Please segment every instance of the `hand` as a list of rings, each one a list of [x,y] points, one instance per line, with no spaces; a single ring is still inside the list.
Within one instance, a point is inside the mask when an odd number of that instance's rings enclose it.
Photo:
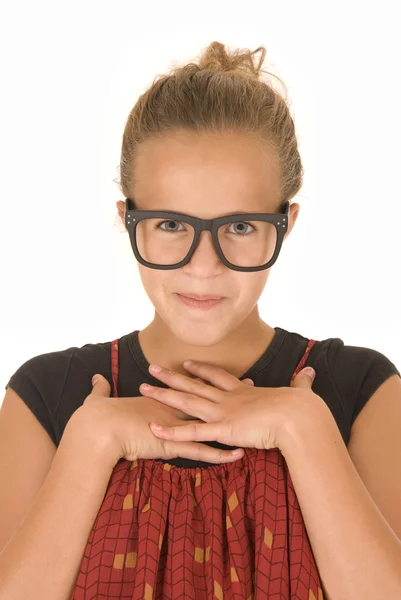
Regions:
[[[197,380],[166,369],[156,372],[149,368],[151,374],[170,387],[170,389],[151,386],[149,390],[140,385],[141,393],[164,404],[184,411],[199,418],[204,423],[195,421],[187,424],[171,425],[156,429],[154,425],[164,425],[153,421],[150,426],[152,431],[157,438],[176,442],[193,441],[216,441],[226,445],[261,449],[280,448],[280,437],[283,426],[288,419],[293,419],[310,408],[308,406],[325,402],[311,390],[313,380],[304,368],[300,371],[290,387],[271,388],[257,387],[245,383],[223,369],[204,362],[193,362],[191,367],[184,361],[184,367],[191,373],[198,376]]]
[[[140,397],[110,397],[111,388],[107,379],[98,374],[99,380],[92,386],[92,392],[88,395],[83,404],[74,414],[69,423],[69,430],[72,429],[74,438],[87,446],[89,444],[93,450],[98,449],[113,466],[122,458],[130,461],[140,458],[158,458],[167,459],[183,457],[198,461],[217,463],[233,462],[243,454],[233,455],[231,451],[223,450],[192,441],[180,442],[159,439],[155,437],[149,427],[150,421],[155,420],[167,426],[178,426],[184,423],[199,422],[179,409],[173,408],[151,398]]]

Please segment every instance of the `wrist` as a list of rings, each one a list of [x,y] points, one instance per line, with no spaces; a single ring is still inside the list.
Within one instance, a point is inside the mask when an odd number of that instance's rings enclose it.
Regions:
[[[113,468],[121,457],[114,436],[109,432],[104,432],[102,428],[97,426],[96,419],[92,419],[86,406],[82,405],[79,409],[77,409],[68,422],[65,428],[60,444],[66,445],[79,455],[84,456],[90,455],[94,459],[100,459],[108,468]]]
[[[295,403],[291,410],[287,411],[283,420],[277,436],[277,445],[284,457],[287,452],[292,451],[297,444],[301,443],[306,439],[313,438],[317,431],[325,427],[335,427],[337,430],[337,425],[331,412],[324,400],[312,391],[306,393],[302,390],[297,402]]]

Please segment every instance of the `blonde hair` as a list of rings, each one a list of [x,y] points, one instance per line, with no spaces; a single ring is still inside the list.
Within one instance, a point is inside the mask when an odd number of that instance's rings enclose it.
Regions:
[[[168,74],[157,77],[147,91],[141,95],[130,113],[126,122],[123,135],[120,164],[120,178],[117,182],[123,195],[128,198],[135,182],[135,157],[141,142],[147,139],[165,135],[172,131],[183,130],[199,133],[242,133],[254,136],[273,150],[279,181],[279,205],[295,196],[301,188],[304,171],[301,161],[293,118],[290,113],[287,97],[278,93],[262,74],[267,73],[262,67],[267,50],[262,46],[253,51],[246,49],[237,49],[229,52],[221,42],[213,41],[203,52],[197,61],[173,68]],[[260,61],[255,65],[254,57],[261,50]],[[286,87],[280,78],[273,75],[277,79]]]

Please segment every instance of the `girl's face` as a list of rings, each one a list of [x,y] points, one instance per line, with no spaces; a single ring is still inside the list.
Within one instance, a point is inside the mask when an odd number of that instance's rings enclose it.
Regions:
[[[135,163],[135,183],[130,195],[138,209],[175,211],[206,219],[242,212],[279,212],[278,192],[279,178],[273,157],[263,143],[244,135],[197,134],[185,132],[178,132],[156,140],[148,140],[141,144]],[[235,332],[249,332],[259,320],[257,303],[268,278],[270,269],[256,272],[243,272],[232,270],[223,264],[214,248],[211,233],[203,230],[193,257],[187,265],[175,270],[160,270],[148,268],[138,263],[142,283],[155,309],[155,320],[185,344],[201,346],[214,345]],[[198,310],[185,305],[176,294],[221,295],[223,300],[210,310]],[[287,238],[295,222],[300,205],[294,203],[290,208]]]

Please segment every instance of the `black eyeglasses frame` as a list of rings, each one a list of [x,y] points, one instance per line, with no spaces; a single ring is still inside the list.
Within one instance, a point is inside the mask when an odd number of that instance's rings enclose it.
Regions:
[[[147,267],[160,270],[171,270],[180,268],[189,263],[198,245],[201,232],[206,230],[211,232],[215,248],[222,262],[229,268],[237,271],[252,272],[264,270],[270,268],[276,261],[280,252],[285,235],[288,229],[288,218],[290,205],[289,201],[283,202],[278,213],[254,213],[230,215],[213,219],[200,219],[183,213],[167,211],[161,211],[139,210],[135,208],[135,202],[130,198],[125,198],[125,225],[128,231],[131,244],[134,254],[139,263]],[[225,257],[219,244],[217,232],[220,226],[227,223],[260,220],[274,224],[277,231],[276,247],[272,259],[263,265],[255,267],[240,267],[229,262]],[[136,242],[136,236],[135,232],[138,222],[146,218],[156,218],[176,220],[190,224],[194,229],[194,239],[186,257],[181,262],[170,265],[158,265],[144,260],[140,254]]]

